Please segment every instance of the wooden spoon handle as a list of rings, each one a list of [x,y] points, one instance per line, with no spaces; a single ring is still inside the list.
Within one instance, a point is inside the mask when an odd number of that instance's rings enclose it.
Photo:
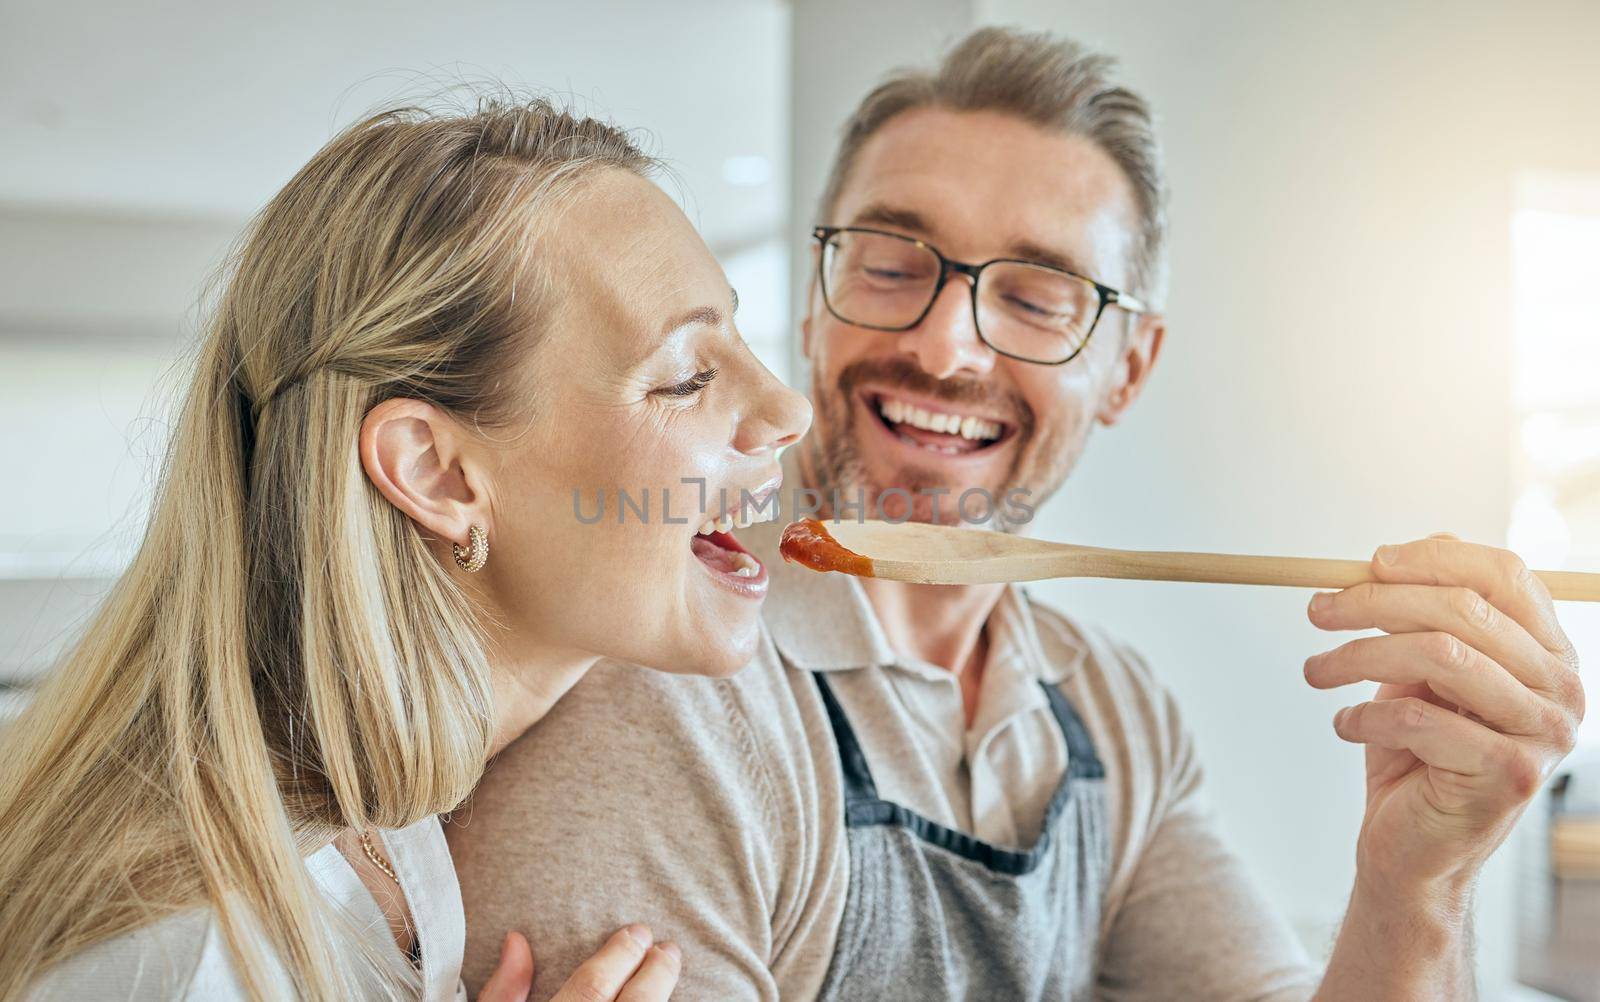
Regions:
[[[1562,600],[1600,602],[1600,574],[1588,572],[1550,571],[1535,571],[1534,574],[1547,586],[1553,599]]]
[[[1073,576],[1150,580],[1286,586],[1325,589],[1341,589],[1373,579],[1367,561],[1175,552],[1128,551],[1087,548],[1061,560],[1064,565],[1071,563]],[[1600,574],[1576,572],[1536,571],[1556,600],[1600,601]]]
[[[1367,561],[1179,552],[1126,551],[1095,548],[1082,550],[1070,558],[1078,576],[1148,580],[1262,585],[1340,589],[1373,579]]]

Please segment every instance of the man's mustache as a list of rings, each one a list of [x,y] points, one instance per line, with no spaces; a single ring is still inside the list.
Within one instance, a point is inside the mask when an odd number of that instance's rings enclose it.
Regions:
[[[867,384],[888,385],[955,405],[978,405],[987,413],[1006,415],[1025,434],[1033,429],[1033,412],[1024,399],[1014,391],[1000,389],[972,376],[941,379],[933,376],[905,358],[876,358],[857,361],[845,367],[838,377],[837,384],[841,392],[848,398],[860,387]]]

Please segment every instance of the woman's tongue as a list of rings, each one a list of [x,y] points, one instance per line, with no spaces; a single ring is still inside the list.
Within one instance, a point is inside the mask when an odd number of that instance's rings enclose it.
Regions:
[[[975,439],[967,439],[958,434],[950,434],[932,431],[904,423],[891,425],[895,433],[919,445],[946,452],[967,453],[981,448],[988,443]]]
[[[710,536],[696,535],[691,542],[691,547],[696,556],[711,569],[732,574],[741,564],[735,551],[719,544]]]

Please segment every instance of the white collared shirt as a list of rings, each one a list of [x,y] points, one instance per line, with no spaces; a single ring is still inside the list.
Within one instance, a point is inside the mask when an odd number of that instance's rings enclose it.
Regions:
[[[1048,664],[1040,653],[1032,616],[1019,589],[1007,589],[986,624],[988,643],[974,719],[968,727],[959,673],[899,653],[881,666],[882,683],[869,686],[850,681],[847,671],[829,673],[849,717],[864,720],[856,727],[881,797],[996,846],[1025,848],[1036,839],[1045,810],[1067,767],[1070,753],[1039,682],[1060,682],[1064,666]],[[893,731],[872,724],[883,718],[901,722]]]
[[[29,992],[31,1002],[47,1000],[124,1000],[138,1002],[175,999],[211,1002],[251,998],[235,966],[231,949],[212,909],[198,906],[96,944],[51,969]],[[408,904],[421,950],[420,993],[415,997],[425,1002],[466,1002],[466,993],[460,977],[465,935],[459,885],[438,819],[430,817],[405,828],[380,832],[384,850],[391,861]],[[340,925],[371,955],[398,966],[411,963],[401,953],[381,908],[338,848],[330,843],[304,859],[310,876]],[[363,998],[390,998],[386,985],[370,984]],[[288,975],[279,968],[283,988]]]

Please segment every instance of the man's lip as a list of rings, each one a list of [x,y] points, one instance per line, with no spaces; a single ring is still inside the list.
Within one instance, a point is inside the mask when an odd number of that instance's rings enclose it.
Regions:
[[[858,400],[872,418],[886,434],[898,441],[899,437],[887,425],[882,417],[878,402],[889,396],[933,412],[948,414],[968,414],[1001,425],[1001,435],[969,453],[975,456],[987,456],[1014,438],[1020,423],[1014,420],[959,410],[955,404],[926,397],[910,395],[871,388],[866,388],[858,392]],[[945,459],[957,459],[963,456],[944,456]]]
[[[1013,417],[1003,416],[979,409],[972,408],[965,404],[958,404],[942,398],[919,395],[893,388],[877,387],[864,387],[859,391],[863,399],[870,407],[885,399],[893,399],[935,413],[970,416],[1000,424],[1007,432],[1019,423]]]

